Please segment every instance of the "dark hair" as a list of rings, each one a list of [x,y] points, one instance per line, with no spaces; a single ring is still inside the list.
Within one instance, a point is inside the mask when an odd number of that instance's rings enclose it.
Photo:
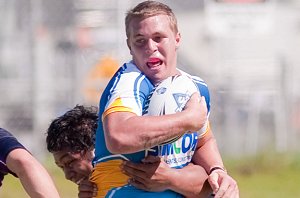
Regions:
[[[98,117],[97,113],[98,109],[97,107],[85,107],[77,104],[74,108],[66,112],[66,113],[52,121],[47,131],[46,138],[47,148],[49,152],[54,152],[58,151],[67,150],[72,152],[76,152],[87,151],[94,148],[95,139],[95,135],[97,127]]]
[[[137,18],[143,19],[157,15],[167,15],[169,18],[170,22],[170,26],[174,33],[178,33],[177,19],[171,8],[164,4],[160,2],[154,1],[145,1],[140,3],[132,9],[127,12],[125,20],[125,24],[127,39],[130,36],[129,25],[132,20],[132,19]]]

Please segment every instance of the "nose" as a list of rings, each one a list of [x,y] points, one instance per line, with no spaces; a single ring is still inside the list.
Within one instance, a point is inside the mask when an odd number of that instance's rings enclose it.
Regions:
[[[156,51],[157,49],[157,42],[153,41],[155,40],[149,39],[146,46],[146,51],[149,55],[150,54]]]

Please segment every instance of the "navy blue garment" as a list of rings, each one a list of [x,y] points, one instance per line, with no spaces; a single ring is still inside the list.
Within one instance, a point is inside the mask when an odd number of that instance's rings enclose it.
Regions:
[[[0,128],[0,187],[1,185],[5,175],[9,173],[15,176],[17,176],[12,172],[10,171],[6,165],[6,159],[9,153],[13,150],[18,148],[22,148],[25,149],[25,147],[20,143],[18,141],[13,135],[4,129]]]

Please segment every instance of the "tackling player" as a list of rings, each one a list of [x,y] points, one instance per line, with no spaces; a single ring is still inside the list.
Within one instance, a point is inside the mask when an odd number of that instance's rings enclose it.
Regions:
[[[77,105],[62,115],[54,119],[51,123],[47,131],[46,143],[47,143],[47,150],[53,154],[55,162],[63,171],[67,179],[77,184],[79,189],[78,198],[89,198],[97,195],[97,189],[95,185],[88,180],[92,170],[92,161],[94,154],[94,142],[98,119],[96,107],[85,107],[81,105]],[[146,181],[152,186],[148,190],[156,191],[155,185],[165,189],[166,185],[174,190],[187,195],[200,194],[206,197],[210,192],[210,188],[206,183],[205,187],[202,187],[202,179],[198,180],[199,176],[205,177],[206,173],[204,169],[199,166],[193,166],[191,165],[182,169],[172,169],[163,161],[149,156],[150,158],[145,159],[144,162],[148,161],[147,171],[138,175],[141,177],[148,177],[153,170],[155,170],[155,174],[160,176],[159,180],[154,177],[152,181],[150,178]],[[124,164],[124,171],[126,172],[132,170],[132,168],[128,168],[128,164]],[[161,181],[165,181],[163,186]],[[185,185],[188,183],[193,185]]]

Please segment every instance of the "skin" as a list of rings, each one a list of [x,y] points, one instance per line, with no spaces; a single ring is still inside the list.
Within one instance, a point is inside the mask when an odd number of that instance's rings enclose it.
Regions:
[[[136,18],[131,21],[130,26],[130,36],[127,40],[127,44],[130,50],[130,54],[133,56],[133,61],[138,68],[155,84],[168,77],[179,73],[176,68],[177,60],[177,50],[180,44],[181,38],[180,33],[174,33],[171,29],[169,24],[169,20],[167,15],[158,15],[141,20]]]
[[[87,151],[79,152],[75,153],[68,151],[70,150],[66,150],[55,152],[53,154],[54,160],[58,167],[59,167],[63,170],[66,179],[78,184],[78,191],[79,189],[78,197],[81,198],[89,198],[93,196],[96,196],[97,190],[96,185],[95,185],[89,181],[89,177],[93,167],[92,166],[92,160],[94,156],[94,152],[92,148],[91,150]]]
[[[238,198],[239,196],[239,191],[238,186],[236,182],[232,177],[228,176],[226,172],[220,170],[216,170],[211,173],[208,178],[208,181],[213,190],[215,197],[220,198],[224,197],[233,198]]]
[[[44,167],[27,151],[23,149],[13,149],[8,155],[6,161],[7,167],[18,176],[24,188],[28,195],[32,198],[58,198],[60,197],[58,192],[50,176]]]

